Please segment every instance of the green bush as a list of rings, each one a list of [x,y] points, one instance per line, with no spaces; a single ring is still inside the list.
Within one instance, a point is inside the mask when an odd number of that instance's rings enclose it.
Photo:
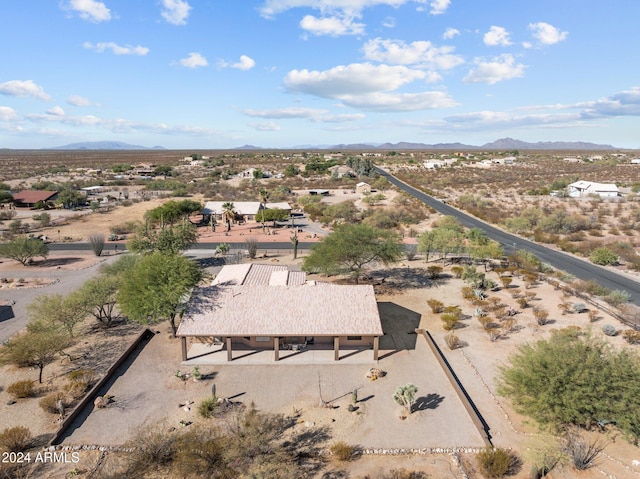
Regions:
[[[594,263],[600,265],[613,265],[618,264],[619,256],[607,247],[600,247],[593,250],[588,258]]]
[[[352,459],[356,450],[355,446],[350,445],[343,441],[339,441],[331,445],[329,449],[330,453],[334,456],[340,461],[344,462]]]
[[[501,368],[498,391],[509,398],[518,412],[531,416],[541,424],[559,428],[569,425],[592,428],[603,418],[615,418],[617,427],[634,441],[640,438],[640,425],[637,420],[637,412],[640,408],[640,359],[636,353],[627,349],[618,350],[610,347],[607,341],[566,327],[564,330],[552,331],[550,339],[519,346],[517,352],[509,358],[510,365]],[[593,393],[595,391],[607,391],[606,395]]]
[[[7,392],[15,398],[18,399],[22,398],[26,398],[35,396],[34,382],[30,380],[23,380],[12,383],[7,389]]]
[[[513,455],[507,450],[500,448],[485,448],[485,449],[477,453],[476,457],[478,464],[486,478],[499,478],[509,474],[513,460]]]
[[[212,396],[202,400],[198,407],[198,412],[201,417],[206,418],[211,418],[215,416],[219,409],[218,400],[216,396]]]
[[[32,437],[28,428],[21,426],[18,426],[4,429],[2,433],[0,433],[0,449],[5,449],[10,452],[15,452],[22,451],[29,447]]]

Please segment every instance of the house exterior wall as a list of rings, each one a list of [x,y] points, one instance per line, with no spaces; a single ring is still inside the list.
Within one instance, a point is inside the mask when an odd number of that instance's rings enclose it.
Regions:
[[[256,349],[274,349],[274,342],[273,337],[260,337],[253,336],[249,337],[232,337],[232,345],[241,344],[248,347]],[[340,347],[373,347],[373,336],[361,336],[361,339],[348,339],[350,336],[340,336]],[[313,342],[315,345],[320,344],[333,345],[334,336],[313,336]],[[305,342],[305,337],[281,337],[281,344],[286,343],[294,343],[301,344]]]

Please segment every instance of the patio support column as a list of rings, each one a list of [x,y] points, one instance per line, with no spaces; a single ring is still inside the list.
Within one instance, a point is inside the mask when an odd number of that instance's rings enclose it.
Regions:
[[[376,361],[378,360],[379,352],[379,338],[378,336],[374,336],[373,341],[373,360]]]
[[[274,337],[274,358],[276,362],[279,361],[279,337]]]
[[[227,358],[227,361],[232,361],[232,338],[230,337],[226,337]]]
[[[181,339],[182,359],[182,361],[186,361],[187,359],[187,346],[186,337],[182,335]]]
[[[335,336],[334,339],[334,360],[337,361],[339,360],[339,344],[340,340],[339,336]]]

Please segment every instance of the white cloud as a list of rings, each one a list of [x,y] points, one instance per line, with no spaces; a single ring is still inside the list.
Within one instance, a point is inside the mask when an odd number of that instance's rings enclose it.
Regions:
[[[640,87],[634,87],[630,90],[619,92],[611,96],[596,101],[578,104],[583,110],[581,114],[582,118],[616,117],[621,116],[640,116]]]
[[[233,68],[245,71],[252,69],[255,65],[255,61],[247,55],[241,55],[239,61],[234,63],[229,62],[224,60],[218,60],[217,64],[219,68]]]
[[[13,108],[4,106],[0,106],[0,121],[6,121],[4,122],[12,121],[16,119],[17,119],[17,114],[15,110]]]
[[[428,92],[398,94],[382,92],[378,92],[362,95],[343,95],[340,99],[345,105],[366,110],[395,112],[447,108],[457,106],[457,102],[451,98],[446,93],[439,91],[426,91]]]
[[[274,122],[262,122],[258,123],[251,123],[248,125],[258,131],[279,131],[280,127]]]
[[[190,52],[186,58],[179,60],[179,63],[183,66],[187,68],[196,69],[194,68],[204,67],[208,65],[207,59],[198,52]]]
[[[457,29],[449,27],[450,28],[447,28],[443,34],[443,39],[450,39],[455,37],[456,36],[460,35],[460,31]]]
[[[314,120],[316,121],[326,123],[347,123],[357,121],[365,118],[365,115],[360,113],[356,113],[354,114],[343,114],[323,115]]]
[[[259,110],[247,109],[242,112],[248,116],[272,119],[281,119],[304,118],[314,118],[326,114],[329,110],[297,107],[289,107],[287,108],[264,110]]]
[[[0,84],[0,93],[8,96],[23,97],[33,97],[41,100],[48,101],[52,98],[45,92],[43,88],[31,80],[12,80]]]
[[[290,91],[308,94],[320,97],[340,100],[344,105],[365,110],[388,111],[408,111],[450,107],[457,104],[443,92],[391,93],[399,88],[416,80],[428,79],[429,75],[423,71],[408,68],[404,66],[374,65],[368,63],[338,66],[325,71],[294,70],[288,73],[284,80],[285,87]]]
[[[55,116],[59,116],[61,117],[65,115],[65,111],[60,106],[56,106],[52,108],[48,110],[47,109],[47,114]]]
[[[66,102],[74,106],[80,107],[89,106],[93,106],[93,103],[87,98],[77,95],[71,95]]]
[[[349,16],[333,16],[318,18],[311,15],[306,15],[300,22],[300,27],[304,30],[316,36],[327,35],[333,36],[350,35],[358,35],[363,34],[365,25],[361,23],[355,23],[354,20],[359,17]]]
[[[112,17],[110,11],[103,2],[92,0],[70,0],[63,5],[64,9],[78,12],[80,17],[84,20],[95,22],[109,21]]]
[[[481,83],[494,84],[503,81],[524,76],[525,65],[521,64],[516,64],[514,56],[506,53],[488,62],[480,60],[475,61],[477,67],[469,72],[463,79],[463,83]]]
[[[169,23],[176,25],[186,25],[186,21],[192,8],[187,1],[181,0],[162,0],[162,4],[163,8],[161,12],[162,17]]]
[[[483,35],[483,39],[484,43],[489,46],[508,46],[512,44],[509,37],[510,35],[505,28],[498,26],[491,26],[489,31]]]
[[[235,63],[231,65],[231,68],[239,69],[245,71],[250,69],[254,67],[255,66],[255,62],[253,59],[246,55],[241,55],[240,58],[239,62]]]
[[[430,13],[434,15],[437,15],[445,13],[450,4],[450,0],[432,0],[430,3],[431,9]]]
[[[289,90],[327,98],[338,98],[343,95],[354,95],[393,90],[412,81],[425,78],[426,73],[401,66],[393,66],[383,65],[375,66],[369,63],[357,63],[344,66],[339,66],[323,71],[293,70],[288,73],[284,80],[285,86]]]
[[[417,41],[407,44],[400,40],[393,40],[376,38],[369,41],[363,47],[364,55],[366,59],[380,62],[403,65],[411,65],[442,70],[447,70],[464,63],[462,57],[453,54],[456,48],[447,46],[438,47],[427,41]]]
[[[144,56],[148,54],[150,50],[147,47],[126,45],[122,46],[112,42],[101,42],[94,44],[89,42],[85,42],[82,47],[101,53],[107,50],[111,50],[114,55],[129,55]]]
[[[360,120],[366,116],[360,113],[352,114],[330,114],[328,110],[324,109],[320,109],[297,107],[288,107],[279,109],[261,110],[248,109],[243,111],[244,114],[251,117],[256,117],[268,119],[306,119],[320,123],[342,123]]]
[[[529,28],[532,32],[533,37],[542,45],[551,45],[557,43],[566,39],[568,35],[568,32],[563,32],[548,23],[542,22],[528,24]]]

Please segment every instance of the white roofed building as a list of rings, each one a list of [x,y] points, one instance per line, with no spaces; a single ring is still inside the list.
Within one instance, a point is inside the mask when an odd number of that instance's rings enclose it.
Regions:
[[[621,194],[617,186],[611,183],[600,183],[581,180],[568,185],[568,193],[570,197],[581,197],[591,195],[596,195],[602,197],[619,197]]]

